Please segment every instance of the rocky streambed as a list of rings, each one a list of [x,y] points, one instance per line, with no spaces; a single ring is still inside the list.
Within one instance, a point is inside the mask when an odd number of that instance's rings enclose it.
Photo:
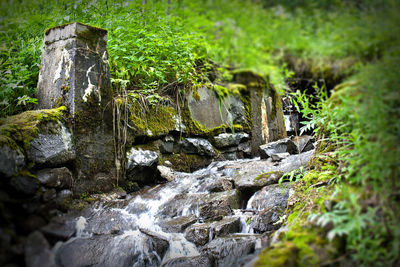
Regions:
[[[215,161],[206,168],[191,173],[169,171],[169,182],[144,189],[131,195],[117,194],[105,195],[82,210],[75,210],[63,215],[54,217],[49,224],[30,234],[25,246],[25,261],[32,266],[244,266],[252,261],[263,248],[270,245],[273,232],[281,227],[281,218],[291,192],[289,183],[278,184],[279,178],[284,174],[305,165],[312,156],[313,150],[306,152],[288,156],[280,161],[259,158],[230,161]]]

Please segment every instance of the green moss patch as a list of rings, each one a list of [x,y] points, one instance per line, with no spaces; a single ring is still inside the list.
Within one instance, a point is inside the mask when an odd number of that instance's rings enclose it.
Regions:
[[[171,162],[174,170],[184,172],[192,172],[196,170],[206,166],[211,163],[211,159],[209,158],[203,157],[198,155],[192,154],[178,153],[180,154],[174,154],[168,155],[161,157],[160,162],[161,166],[162,165],[167,161]]]
[[[49,109],[30,111],[23,112],[23,113],[0,120],[0,142],[6,142],[12,144],[10,139],[14,140],[16,144],[24,148],[25,149],[29,148],[30,143],[38,134],[40,129],[45,122],[58,122],[63,120],[64,111],[66,111],[66,107],[65,106],[54,109]]]

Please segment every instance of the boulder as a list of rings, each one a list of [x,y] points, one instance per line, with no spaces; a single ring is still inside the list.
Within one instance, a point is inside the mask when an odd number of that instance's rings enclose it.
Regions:
[[[210,235],[212,227],[210,223],[202,223],[200,224],[194,224],[187,228],[185,232],[185,238],[189,241],[197,245],[198,246],[203,246],[208,243],[212,239],[212,235]]]
[[[172,169],[165,166],[160,165],[156,167],[158,168],[157,169],[160,173],[161,177],[168,181],[173,181],[175,179],[176,175],[174,171]]]
[[[217,238],[213,240],[205,246],[203,247],[201,255],[207,256],[210,260],[211,266],[236,266],[235,263],[241,258],[245,256],[254,252],[256,245],[256,238],[249,237],[231,236],[223,237]]]
[[[196,89],[196,91],[190,92],[187,97],[188,107],[192,118],[207,128],[211,129],[225,124],[229,126],[232,122],[235,124],[244,124],[246,121],[244,104],[237,96],[229,96],[222,100],[222,110],[220,107],[219,100],[215,93],[215,92],[205,86]]]
[[[182,216],[166,220],[162,222],[161,222],[160,226],[162,227],[163,231],[170,233],[172,232],[179,233],[184,232],[186,228],[193,224],[197,221],[197,217],[193,214],[186,216]]]
[[[236,233],[240,231],[240,218],[236,217],[227,217],[223,219],[214,223],[213,222],[212,228],[213,226],[213,235],[218,237],[221,236],[225,236],[232,233]]]
[[[40,171],[36,173],[36,175],[41,183],[43,185],[47,187],[52,187],[62,189],[67,189],[72,187],[73,179],[72,174],[69,170],[69,169],[65,167],[60,167],[62,168],[45,169],[41,170]]]
[[[157,177],[157,166],[159,161],[159,157],[157,153],[153,151],[148,150],[144,150],[132,148],[127,154],[127,179],[145,184],[149,184],[154,182]]]
[[[0,138],[4,138],[8,140],[8,142],[4,142],[0,149],[0,174],[9,177],[13,176],[14,174],[19,172],[25,165],[25,157],[23,153],[20,148],[16,145],[14,141],[13,141],[7,137],[0,136],[2,137]]]
[[[266,209],[261,211],[256,215],[252,218],[252,220],[250,224],[251,228],[253,228],[255,233],[262,233],[279,229],[281,225],[277,223],[284,212],[284,208],[280,207],[271,207],[273,208]]]
[[[226,133],[222,133],[217,136],[214,137],[215,145],[218,148],[224,148],[233,146],[237,146],[241,143],[248,140],[249,139],[249,135],[246,133],[238,133],[234,134]]]
[[[165,254],[169,246],[167,241],[156,237],[145,234],[138,230],[133,231],[128,231],[121,235],[103,235],[86,238],[77,238],[61,245],[56,254],[56,261],[62,266],[139,266],[157,266],[161,264],[161,260]]]
[[[32,140],[29,147],[26,152],[29,160],[37,164],[49,166],[55,166],[59,165],[64,164],[75,159],[75,152],[72,140],[72,136],[69,130],[62,124],[59,122],[56,124],[47,124],[47,131],[43,131],[38,133],[37,137]]]
[[[66,216],[62,216],[58,217],[53,217],[50,222],[50,223],[41,228],[40,230],[47,238],[49,240],[53,243],[54,243],[58,241],[65,241],[72,237],[75,234],[76,230],[76,219],[72,217]]]
[[[18,175],[18,176],[12,178],[10,182],[10,185],[17,191],[24,194],[28,195],[32,195],[36,193],[39,188],[39,180],[36,178],[29,176],[22,175]]]
[[[290,156],[290,154],[286,152],[284,153],[280,153],[272,154],[271,157],[272,161],[277,162],[278,162]]]
[[[161,265],[163,267],[173,267],[190,266],[203,267],[207,267],[211,266],[208,257],[204,256],[195,256],[193,257],[185,257],[173,258],[168,260]]]
[[[290,141],[290,139],[289,138],[285,138],[277,141],[268,143],[259,147],[259,152],[260,156],[262,159],[266,159],[270,157],[274,154],[283,153],[287,152],[288,141],[289,143]]]
[[[196,154],[204,156],[212,157],[216,155],[216,154],[213,147],[209,141],[205,139],[201,138],[186,138],[182,143],[183,151],[188,154]]]
[[[292,144],[293,150],[292,148],[291,154],[295,154],[309,151],[313,149],[314,149],[313,140],[314,139],[310,136],[306,136],[308,135],[304,136],[292,136],[290,139],[294,145],[294,147]]]
[[[249,200],[247,205],[247,209],[266,210],[275,207],[280,207],[284,209],[286,208],[289,194],[290,183],[282,183],[282,187],[277,184],[266,186],[262,188],[262,190],[256,192]]]
[[[24,253],[25,263],[27,267],[50,267],[57,266],[56,264],[55,257],[54,253],[50,249],[49,244],[41,232],[35,231],[30,234],[27,238],[24,249]]]
[[[232,214],[232,210],[240,208],[240,193],[236,190],[230,190],[222,192],[214,193],[209,195],[204,199],[202,204],[199,204],[199,211],[200,217],[205,220],[214,218],[222,216],[226,216]]]

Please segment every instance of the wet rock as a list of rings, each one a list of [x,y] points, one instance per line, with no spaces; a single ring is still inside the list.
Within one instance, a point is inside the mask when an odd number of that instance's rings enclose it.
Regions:
[[[236,152],[233,152],[229,153],[223,153],[223,158],[224,156],[225,160],[237,160],[239,158]]]
[[[243,153],[246,157],[251,156],[251,147],[249,142],[243,142],[245,143],[240,143],[238,146],[238,151],[243,152]]]
[[[231,233],[236,233],[240,231],[240,218],[234,217],[226,218],[225,218],[222,220],[214,223],[212,227],[213,227],[213,234],[216,236],[225,236]]]
[[[14,174],[19,172],[25,165],[25,158],[23,153],[20,148],[16,146],[16,144],[12,140],[7,137],[3,137],[1,138],[6,138],[8,140],[8,144],[5,144],[1,146],[0,151],[0,174],[9,177],[13,176]],[[12,146],[8,145],[12,143]]]
[[[62,189],[66,189],[71,188],[73,181],[72,173],[70,172],[68,168],[64,167],[60,167],[62,168],[45,169],[40,171],[36,174],[40,182],[47,187],[52,187]]]
[[[56,260],[62,266],[138,266],[159,266],[168,246],[168,243],[143,233],[138,230],[127,232],[121,235],[107,235],[95,236],[87,238],[78,238],[63,244],[57,251]],[[161,246],[159,242],[164,242]]]
[[[20,175],[11,179],[10,184],[15,190],[21,193],[28,195],[32,195],[36,193],[39,187],[39,180],[36,178],[30,176],[26,176]]]
[[[274,154],[289,152],[287,150],[288,145],[287,145],[290,140],[289,138],[285,138],[277,141],[268,143],[259,147],[259,152],[260,156],[262,159],[266,159],[270,157]]]
[[[194,224],[187,228],[185,232],[185,238],[189,241],[199,246],[202,246],[208,243],[210,239],[210,233],[211,227],[210,223],[205,223],[203,224]]]
[[[184,152],[188,154],[197,154],[199,155],[212,157],[216,155],[216,154],[213,147],[209,141],[205,139],[201,138],[187,138],[182,142],[183,150]]]
[[[287,173],[297,169],[303,166],[306,166],[309,161],[312,157],[314,150],[311,150],[306,152],[298,154],[292,155],[282,160],[276,168],[284,173]]]
[[[160,255],[164,255],[168,249],[169,247],[169,242],[167,238],[162,235],[155,232],[153,232],[149,230],[140,228],[139,230],[147,236],[151,238],[151,245],[150,249],[157,252]]]
[[[160,165],[156,167],[158,168],[157,169],[160,173],[161,177],[168,181],[170,181],[174,180],[176,176],[174,171],[172,169],[165,166]]]
[[[125,216],[117,210],[109,209],[103,209],[97,212],[93,212],[89,218],[87,219],[87,223],[85,229],[86,232],[96,235],[119,234],[126,230],[135,229],[136,227],[135,223],[127,216]]]
[[[41,232],[35,231],[29,235],[25,243],[24,253],[25,263],[27,267],[44,267],[57,266],[55,260],[55,256],[51,250],[49,244]]]
[[[232,190],[234,189],[233,179],[227,177],[223,177],[219,179],[216,179],[218,180],[212,182],[211,184],[207,185],[205,189],[208,191],[213,192],[220,192]]]
[[[200,215],[204,220],[209,219],[221,216],[226,216],[232,214],[232,209],[236,209],[240,207],[240,196],[238,190],[231,190],[229,191],[220,192],[216,193],[213,193],[206,197],[203,204],[200,204],[199,211]]]
[[[241,258],[249,254],[253,253],[255,249],[256,239],[249,237],[223,237],[217,238],[213,240],[205,246],[204,246],[202,250],[202,254],[208,257],[211,263],[211,266],[235,266],[235,263]]]
[[[250,225],[254,230],[255,233],[263,233],[265,232],[279,229],[281,225],[277,223],[284,212],[284,209],[280,207],[272,207],[272,208],[261,211],[255,216],[253,217]]]
[[[170,233],[172,232],[179,233],[184,232],[186,228],[193,224],[197,221],[197,217],[193,214],[188,216],[182,216],[163,221],[160,226],[162,227],[163,231]]]
[[[238,146],[239,144],[240,143],[248,140],[249,139],[249,135],[246,133],[237,133],[235,134],[225,133],[218,134],[220,135],[214,137],[215,145],[218,148],[222,148],[234,146]]]
[[[204,256],[196,256],[194,257],[187,257],[173,258],[168,260],[161,265],[163,267],[173,267],[190,266],[203,267],[207,267],[211,266],[208,257]]]
[[[27,156],[29,160],[35,163],[48,166],[55,166],[63,164],[75,159],[75,151],[73,145],[71,132],[64,126],[59,122],[56,124],[48,124],[49,130],[40,132],[36,138],[31,141],[29,149],[27,151]]]
[[[280,153],[272,154],[271,157],[273,162],[278,162],[290,156],[290,154],[286,152],[284,153]]]
[[[148,150],[144,150],[132,148],[128,153],[127,156],[128,161],[127,166],[127,178],[130,180],[139,182],[145,184],[153,183],[157,177],[157,166],[159,159],[158,155],[156,152]]]
[[[248,209],[265,210],[275,207],[280,207],[284,209],[286,208],[289,195],[289,183],[282,183],[282,187],[276,184],[263,187],[260,191],[256,192],[249,200],[247,206]]]
[[[251,191],[253,192],[258,190],[267,185],[273,184],[278,182],[283,173],[270,165],[261,166],[259,169],[254,163],[254,169],[248,168],[244,168],[236,171],[233,176],[235,185],[240,191]]]

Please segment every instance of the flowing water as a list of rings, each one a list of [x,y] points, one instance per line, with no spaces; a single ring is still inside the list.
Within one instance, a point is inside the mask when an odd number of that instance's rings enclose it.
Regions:
[[[260,234],[256,234],[250,223],[255,214],[264,208],[254,199],[257,193],[259,202],[262,191],[247,193],[247,197],[235,187],[234,179],[238,169],[248,165],[251,171],[256,171],[260,173],[280,167],[270,161],[256,159],[214,162],[206,168],[192,173],[175,173],[175,179],[170,182],[152,187],[130,196],[124,200],[119,200],[99,202],[82,212],[81,216],[77,216],[72,219],[75,223],[75,236],[64,243],[56,245],[53,249],[56,255],[58,264],[66,266],[80,266],[84,265],[103,266],[187,266],[191,264],[203,266],[239,266],[239,259],[249,254],[258,252],[262,247],[262,238]],[[185,234],[185,228],[201,226],[207,227],[205,244],[196,243]],[[217,212],[227,203],[235,209],[225,208],[228,212],[221,222],[222,216],[210,217],[207,212]],[[234,223],[223,224],[226,218],[238,221],[239,227],[233,227]],[[194,236],[202,234],[201,230],[194,230]],[[259,170],[253,170],[252,165],[258,166]],[[176,223],[170,223],[172,219],[177,219]],[[202,257],[206,257],[206,261],[200,261]],[[209,261],[210,256],[215,260]],[[199,260],[200,264],[192,259]]]

